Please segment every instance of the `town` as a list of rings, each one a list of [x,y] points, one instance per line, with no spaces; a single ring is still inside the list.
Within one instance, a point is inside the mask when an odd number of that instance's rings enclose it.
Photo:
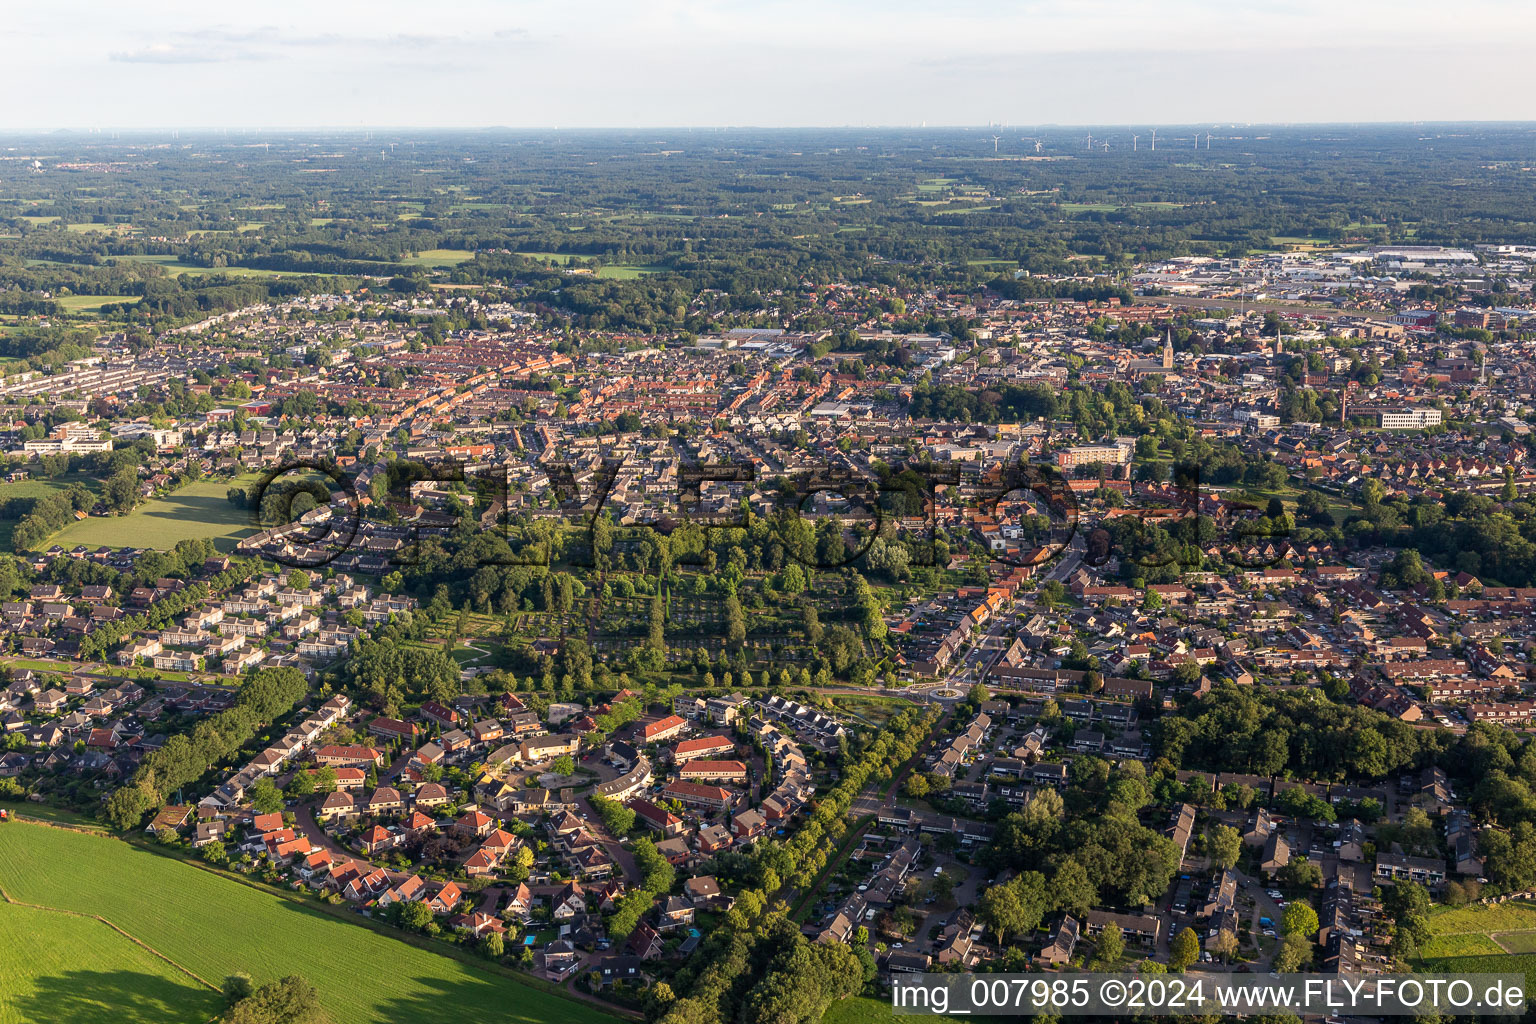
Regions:
[[[861,1024],[887,1012],[902,976],[944,974],[1341,975],[1523,971],[1536,942],[1536,271],[1532,238],[1455,240],[1346,221],[1249,245],[970,261],[952,277],[901,246],[760,281],[684,287],[731,226],[707,225],[673,268],[575,253],[453,225],[490,204],[458,191],[410,206],[321,187],[300,206],[193,212],[19,214],[0,193],[0,256],[0,375],[0,936],[41,928],[3,915],[61,910],[111,924],[173,977],[178,1011],[207,1020],[280,984],[315,992],[337,1021],[505,1018],[508,1001],[528,999],[522,1020]],[[1053,225],[1114,213],[997,183],[924,178],[912,200],[870,178],[870,203],[1051,203]],[[202,171],[133,162],[135,142],[110,160],[35,161],[16,188]],[[425,233],[383,255],[346,232]],[[295,172],[243,141],[238,156],[279,182]],[[330,161],[321,141],[277,143],[285,161]],[[453,190],[477,165],[458,155],[434,169]],[[1124,216],[1177,216],[1139,199]]]

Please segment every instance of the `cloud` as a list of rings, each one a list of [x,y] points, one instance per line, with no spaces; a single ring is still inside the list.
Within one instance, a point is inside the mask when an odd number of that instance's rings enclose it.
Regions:
[[[220,63],[232,61],[256,61],[269,59],[268,55],[260,51],[201,46],[188,42],[150,44],[135,50],[112,52],[109,56],[109,60],[120,63],[141,64],[181,65]]]

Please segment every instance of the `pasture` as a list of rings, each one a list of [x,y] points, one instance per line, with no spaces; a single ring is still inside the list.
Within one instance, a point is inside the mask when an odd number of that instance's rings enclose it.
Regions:
[[[225,497],[231,483],[220,480],[200,480],[169,494],[148,500],[123,516],[93,516],[67,525],[49,540],[68,549],[77,545],[121,547],[127,546],[169,549],[182,539],[212,539],[220,551],[231,551],[240,538],[254,531],[249,510],[233,507]]]
[[[413,1024],[458,1019],[519,1024],[612,1024],[614,1019],[591,1006],[552,994],[495,969],[474,966],[331,915],[305,900],[288,899],[112,839],[26,823],[0,825],[0,886],[11,900],[101,916],[186,971],[216,984],[233,971],[247,971],[258,984],[298,972],[314,983],[334,1024]],[[170,963],[159,973],[147,962],[128,963],[129,952],[106,940],[111,931],[93,921],[41,910],[13,927],[27,928],[25,942],[0,941],[0,991],[60,992],[77,983],[83,996],[111,1001],[116,1016],[28,1015],[0,1020],[197,1020],[201,1004],[195,990],[179,982]],[[155,999],[186,1009],[166,1014],[152,1012]],[[136,1005],[143,1017],[128,1016]],[[39,957],[39,947],[55,951]]]

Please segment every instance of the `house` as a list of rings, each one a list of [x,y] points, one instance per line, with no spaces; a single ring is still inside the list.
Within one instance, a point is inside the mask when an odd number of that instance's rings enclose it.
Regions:
[[[586,911],[586,897],[584,891],[578,882],[570,881],[551,899],[551,917],[557,921],[566,921]]]
[[[463,898],[463,892],[455,882],[450,880],[443,883],[428,901],[434,913],[441,914],[451,913],[459,904]]]
[[[546,946],[544,954],[544,965],[547,972],[556,977],[562,977],[579,967],[580,957],[574,944],[567,940],[557,939]]]
[[[646,922],[642,921],[630,935],[627,944],[627,948],[642,960],[654,959],[661,955],[664,948],[662,940],[656,929]]]
[[[676,715],[670,715],[655,722],[645,725],[642,730],[643,741],[648,744],[665,741],[678,735],[686,729],[689,724],[688,720]]]
[[[729,737],[715,735],[688,739],[679,742],[672,750],[672,760],[679,765],[698,758],[714,757],[735,752],[735,744]]]
[[[316,763],[322,766],[365,766],[369,764],[380,766],[384,765],[385,756],[383,751],[372,747],[357,745],[329,745],[319,748],[315,753]]]
[[[591,962],[590,969],[601,987],[606,987],[618,982],[634,983],[643,979],[642,967],[644,963],[639,956],[631,954],[619,954],[608,956]]]
[[[1079,925],[1075,918],[1070,915],[1065,915],[1052,930],[1048,944],[1040,951],[1039,960],[1055,965],[1065,964],[1071,960],[1079,934]]]
[[[166,805],[155,816],[145,830],[151,834],[158,836],[165,833],[177,833],[185,826],[191,817],[192,807],[183,805]]]
[[[671,931],[693,923],[695,918],[695,908],[691,901],[681,896],[667,896],[658,911],[657,926],[658,931]]]
[[[1085,932],[1090,936],[1097,936],[1106,926],[1115,925],[1119,927],[1126,942],[1154,948],[1162,933],[1163,921],[1159,916],[1147,914],[1123,914],[1091,909],[1084,921]]]
[[[678,781],[667,786],[663,793],[665,797],[678,801],[686,806],[699,808],[709,811],[722,811],[733,805],[736,796],[730,791],[720,787],[684,781]]]
[[[685,825],[679,817],[647,800],[636,798],[626,802],[626,806],[635,811],[637,818],[645,824],[668,838],[682,834]]]

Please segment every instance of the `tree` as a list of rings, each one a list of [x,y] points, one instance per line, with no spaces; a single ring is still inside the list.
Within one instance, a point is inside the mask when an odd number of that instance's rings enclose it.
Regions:
[[[1101,969],[1114,968],[1119,964],[1124,952],[1124,943],[1122,929],[1117,924],[1109,924],[1101,931],[1096,948],[1096,964]]]
[[[287,586],[291,589],[296,590],[308,590],[311,581],[309,573],[300,569],[293,569],[288,575],[286,579]]]
[[[226,1024],[322,1024],[326,1019],[313,986],[301,977],[291,976],[262,986],[233,1005],[221,1019]]]
[[[1294,973],[1303,966],[1311,962],[1313,945],[1307,938],[1299,934],[1286,936],[1275,956],[1273,966],[1276,971],[1282,973]]]
[[[254,784],[249,794],[254,808],[257,812],[262,814],[275,813],[281,811],[284,805],[284,799],[282,794],[278,789],[270,776],[264,776]]]
[[[500,933],[491,931],[479,942],[479,950],[487,959],[498,960],[504,955],[505,946],[503,937]]]
[[[1238,940],[1235,932],[1223,929],[1207,941],[1208,950],[1214,957],[1228,962],[1238,951]]]
[[[573,758],[569,755],[561,755],[554,760],[551,765],[551,771],[558,775],[567,776],[573,775],[575,770],[575,763]]]
[[[1175,936],[1170,945],[1169,968],[1176,972],[1181,972],[1198,960],[1200,951],[1198,937],[1191,927],[1186,927]]]
[[[1241,849],[1241,834],[1232,826],[1218,825],[1209,834],[1207,840],[1207,850],[1212,866],[1224,870],[1233,867],[1237,862]]]
[[[1039,924],[1045,909],[1045,879],[1037,872],[1025,872],[1004,885],[990,887],[983,893],[978,906],[978,918],[997,935],[1000,942],[1006,942],[1009,937],[1033,931]]]
[[[1410,882],[1399,882],[1383,890],[1382,897],[1383,908],[1394,921],[1394,948],[1400,958],[1409,956],[1430,937],[1429,920],[1430,899],[1427,892],[1421,884]]]
[[[426,903],[418,901],[398,901],[391,904],[386,912],[388,919],[397,927],[407,931],[424,931],[433,920],[432,910]]]
[[[222,841],[214,840],[200,847],[199,854],[205,862],[216,865],[225,863],[228,858],[227,849]]]
[[[255,989],[253,980],[249,974],[242,972],[238,972],[225,977],[221,986],[221,990],[227,1006],[231,1006],[251,996]]]
[[[1320,867],[1304,858],[1297,857],[1290,860],[1278,873],[1278,877],[1287,887],[1297,890],[1320,888],[1322,884],[1322,873]]]
[[[1304,901],[1298,900],[1288,904],[1284,909],[1281,921],[1281,933],[1286,936],[1299,935],[1310,940],[1319,931],[1319,919],[1314,909]]]

